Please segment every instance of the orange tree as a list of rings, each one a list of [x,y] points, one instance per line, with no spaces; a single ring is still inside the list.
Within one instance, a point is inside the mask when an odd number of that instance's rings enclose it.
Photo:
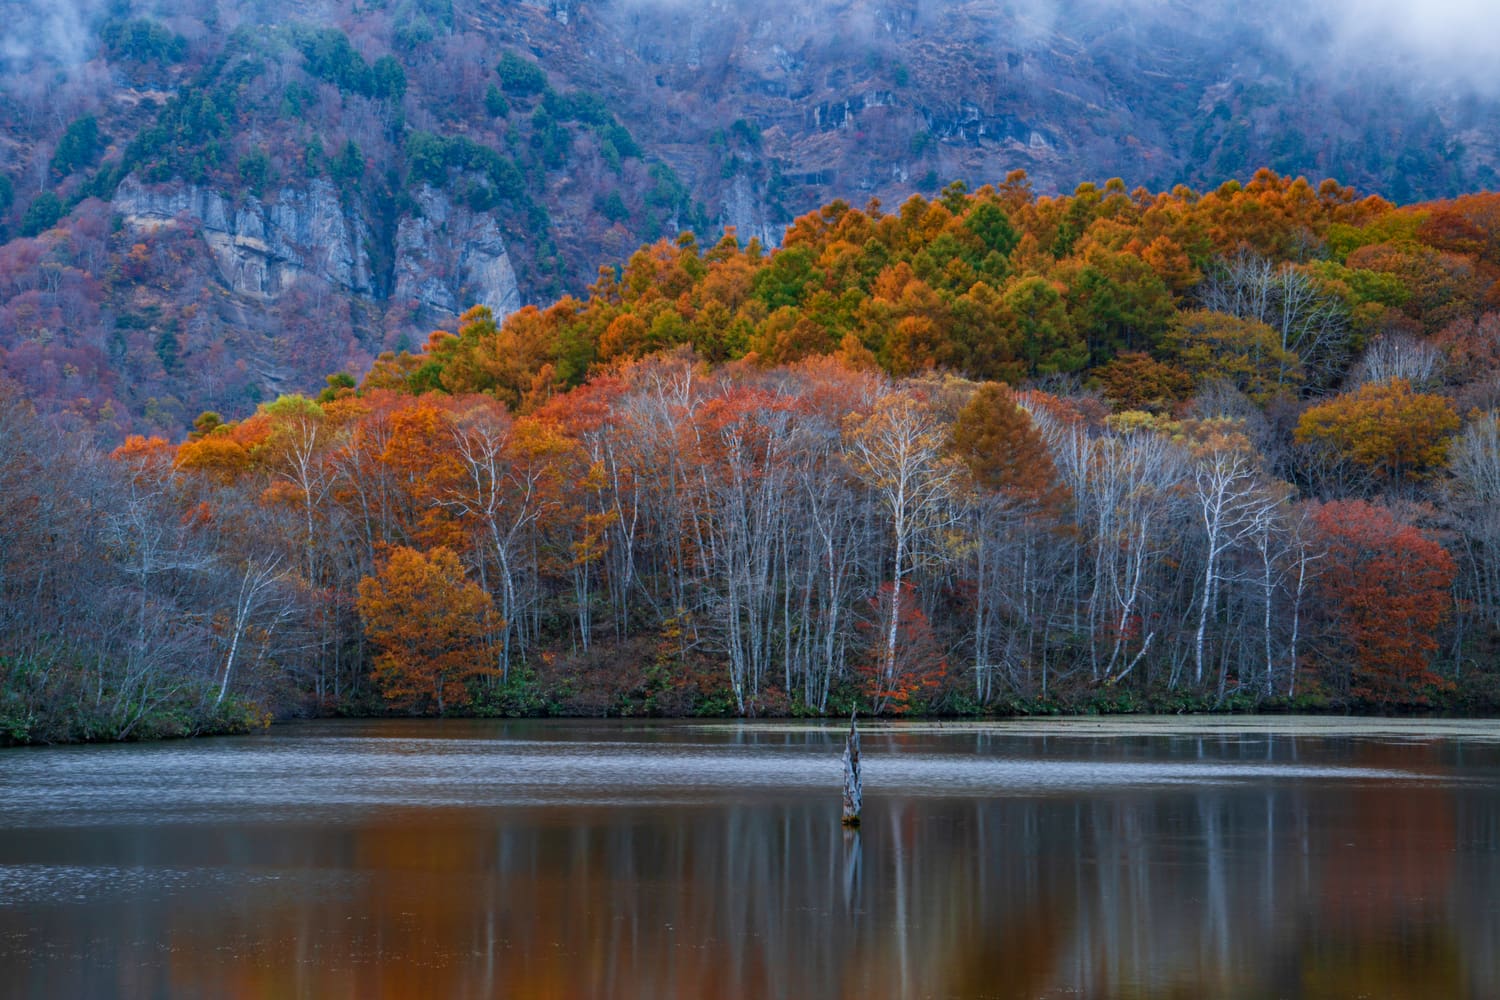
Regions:
[[[377,651],[372,675],[385,697],[395,705],[444,713],[449,706],[460,706],[468,702],[467,681],[500,673],[487,640],[496,625],[490,595],[466,578],[457,554],[441,546],[427,553],[404,547],[394,548],[377,575],[359,581],[357,606],[367,633]]]
[[[959,412],[952,428],[950,444],[953,454],[963,462],[978,485],[1032,509],[1056,513],[1066,502],[1067,497],[1045,442],[1025,410],[1018,405],[1015,395],[1008,387],[998,383],[986,383],[979,387]]]

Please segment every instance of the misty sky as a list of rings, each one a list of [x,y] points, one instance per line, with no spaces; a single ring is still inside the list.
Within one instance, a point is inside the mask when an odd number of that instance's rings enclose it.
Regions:
[[[1033,31],[1069,33],[1068,16],[1081,8],[1104,16],[1103,23],[1156,18],[1198,19],[1200,28],[1228,19],[1256,24],[1299,62],[1343,72],[1374,67],[1406,75],[1412,82],[1465,83],[1487,92],[1500,93],[1500,32],[1492,23],[1496,0],[1326,0],[1314,6],[1297,0],[1265,0],[1257,5],[1227,0],[810,0],[591,0],[596,8],[640,6],[695,8],[712,16],[765,16],[779,5],[794,5],[804,25],[810,13],[865,21],[882,7],[918,10],[924,17],[941,16],[945,5],[963,5],[971,15],[991,8],[999,19],[1011,12]],[[0,62],[16,67],[42,51],[65,66],[91,56],[88,26],[105,7],[105,0],[0,0]],[[166,14],[172,10],[171,0],[136,1],[135,10]],[[514,3],[518,0],[454,0],[458,7]],[[226,14],[239,5],[233,0],[220,0]]]

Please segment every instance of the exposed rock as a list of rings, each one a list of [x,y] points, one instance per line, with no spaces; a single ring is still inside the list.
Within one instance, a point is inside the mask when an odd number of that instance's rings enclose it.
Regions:
[[[753,238],[759,240],[763,246],[772,247],[779,245],[785,226],[768,218],[766,202],[754,191],[750,179],[742,175],[732,179],[725,191],[720,214],[720,224],[726,227],[734,227],[739,240],[743,245]]]
[[[498,319],[518,310],[522,302],[515,271],[494,216],[454,205],[446,194],[424,185],[416,197],[421,213],[403,217],[398,224],[395,243],[395,285],[393,297],[399,301],[413,301],[436,312],[453,314],[472,304],[488,306]]]
[[[311,275],[341,289],[368,296],[372,291],[370,262],[364,248],[369,233],[360,217],[344,208],[332,183],[313,179],[306,188],[282,188],[270,205],[247,195],[236,210],[220,193],[187,183],[147,187],[132,175],[120,184],[112,203],[128,227],[147,232],[182,218],[197,228],[210,250],[224,282],[237,293],[275,299],[303,275]]]
[[[313,180],[306,188],[282,188],[269,205],[247,196],[236,210],[220,193],[189,184],[146,186],[133,177],[120,184],[113,205],[128,227],[147,232],[181,219],[196,227],[212,255],[223,280],[235,293],[275,300],[302,276],[313,276],[335,287],[368,298],[374,294],[365,222],[341,206],[336,189],[327,181]],[[516,273],[494,216],[453,205],[445,194],[424,187],[417,198],[421,212],[399,220],[394,246],[395,297],[450,316],[475,303],[488,306],[500,317],[516,311],[522,303]]]

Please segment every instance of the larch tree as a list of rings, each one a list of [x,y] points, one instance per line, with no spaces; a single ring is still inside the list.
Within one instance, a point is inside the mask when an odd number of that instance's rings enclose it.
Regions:
[[[966,467],[973,485],[966,511],[971,536],[965,549],[973,579],[973,648],[976,697],[982,705],[993,696],[996,661],[1009,645],[998,636],[1002,609],[1007,605],[1026,610],[1033,592],[1039,525],[1054,523],[1068,501],[1043,437],[1008,387],[994,382],[981,385],[959,411],[951,432],[951,451]]]
[[[1413,392],[1410,383],[1401,378],[1363,385],[1355,392],[1342,395],[1306,410],[1298,422],[1294,436],[1299,444],[1325,447],[1370,472],[1382,482],[1396,489],[1407,488],[1430,477],[1445,464],[1452,435],[1460,428],[1460,420],[1451,401],[1443,396]]]
[[[497,624],[489,594],[466,577],[456,552],[441,546],[426,553],[400,546],[392,551],[377,575],[359,581],[357,606],[367,634],[376,649],[372,675],[387,699],[398,705],[417,708],[434,707],[438,715],[469,702],[468,681],[499,673],[486,646]]]

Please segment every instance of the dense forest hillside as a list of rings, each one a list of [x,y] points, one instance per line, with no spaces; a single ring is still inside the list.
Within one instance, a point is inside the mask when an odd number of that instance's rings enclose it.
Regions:
[[[850,0],[827,4],[730,0],[266,0],[233,4],[215,0],[9,0],[0,34],[0,366],[45,412],[65,414],[116,442],[130,431],[180,434],[203,409],[241,415],[287,391],[314,391],[330,370],[361,376],[379,352],[414,347],[477,302],[499,316],[587,290],[600,264],[622,264],[637,246],[689,230],[708,248],[726,227],[769,248],[795,217],[836,199],[898,205],[914,192],[931,198],[953,177],[995,185],[1022,168],[1039,194],[1054,194],[1114,176],[1156,191],[1183,184],[1206,191],[1267,164],[1286,176],[1335,177],[1400,203],[1493,187],[1498,160],[1485,36],[1441,8],[1410,24],[1399,11],[1332,5],[1119,2],[1005,3],[972,1]]]
[[[0,395],[0,516],[12,528],[0,564],[5,729],[12,739],[104,737],[244,725],[266,710],[630,714],[987,712],[1271,707],[1481,711],[1500,705],[1500,416],[1500,195],[1472,195],[1405,208],[1328,182],[1315,187],[1265,171],[1205,194],[1084,185],[1071,196],[1038,196],[1021,173],[969,193],[959,183],[888,209],[834,202],[794,221],[779,249],[665,238],[600,271],[587,295],[497,318],[481,305],[417,350],[383,354],[363,380],[335,373],[316,396],[284,395],[241,420],[205,412],[185,439],[132,436],[110,454],[40,418],[16,388]]]

